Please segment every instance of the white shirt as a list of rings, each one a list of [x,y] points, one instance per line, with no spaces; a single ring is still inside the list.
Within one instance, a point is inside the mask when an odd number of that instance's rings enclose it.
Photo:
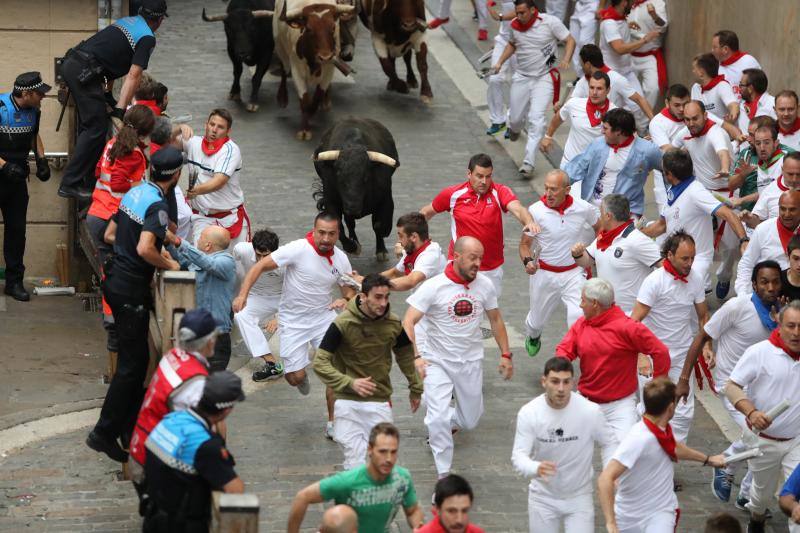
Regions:
[[[610,282],[614,288],[615,303],[627,314],[631,313],[640,287],[646,277],[650,274],[652,266],[661,259],[660,250],[654,240],[648,237],[631,225],[613,240],[611,245],[605,251],[600,251],[597,247],[597,240],[593,241],[585,250],[594,259],[597,270],[597,276]]]
[[[653,143],[660,148],[666,145],[672,145],[673,141],[677,138],[679,133],[685,128],[683,121],[679,120],[675,120],[670,116],[666,116],[662,112],[655,114],[649,125],[649,131]]]
[[[510,34],[510,28],[511,20],[504,20],[499,21],[498,36],[507,44]],[[503,0],[505,1],[500,2],[500,8],[499,13],[501,14],[511,12],[515,9],[513,1],[507,1]]]
[[[696,315],[695,304],[705,303],[704,276],[692,269],[687,277],[687,283],[676,279],[662,267],[652,272],[643,282],[637,296],[637,301],[649,307],[650,311],[642,322],[669,348],[672,367],[682,366],[695,333],[694,325]]]
[[[770,218],[759,224],[753,231],[750,237],[750,241],[737,267],[735,287],[737,294],[750,294],[752,290],[751,280],[752,270],[757,263],[767,260],[776,260],[780,265],[782,270],[788,269],[788,259],[785,248],[781,242],[777,226],[780,222],[778,218]]]
[[[800,435],[800,404],[797,400],[797,392],[800,388],[800,364],[792,359],[782,349],[775,346],[767,339],[748,348],[737,363],[730,375],[731,381],[745,388],[747,396],[759,411],[766,412],[785,400],[789,400],[790,405],[789,409],[774,419],[772,424],[763,432],[772,437],[779,438],[793,438]]]
[[[643,38],[646,33],[655,30],[660,30],[661,32],[657,38],[641,47],[637,52],[646,52],[662,47],[664,32],[668,25],[667,9],[665,0],[649,0],[632,8],[627,17],[627,21],[636,23],[640,29],[631,29],[630,32],[633,39],[636,40]],[[653,5],[658,16],[665,22],[665,26],[658,26],[650,15],[647,9],[648,5]]]
[[[732,370],[746,349],[768,338],[771,332],[763,326],[753,303],[750,295],[739,295],[725,302],[711,317],[704,327],[705,331],[715,342],[716,365],[714,369],[714,379],[718,389],[722,387],[728,379]]]
[[[277,248],[270,256],[279,267],[284,268],[284,280],[279,308],[280,323],[290,325],[294,322],[306,326],[316,321],[324,322],[335,317],[335,312],[328,307],[334,301],[330,293],[337,287],[343,285],[341,275],[353,271],[346,253],[335,246],[331,265],[326,257],[320,256],[304,237]]]
[[[727,106],[732,103],[739,105],[739,98],[734,92],[731,86],[726,80],[722,80],[709,90],[703,91],[700,83],[695,83],[691,89],[691,96],[692,100],[698,100],[703,102],[708,113],[714,115],[722,120],[728,112]]]
[[[420,272],[424,275],[426,280],[431,278],[443,272],[447,261],[439,244],[432,241],[416,258],[412,268],[412,272]],[[404,262],[407,256],[405,251],[395,267],[400,273],[405,273]]]
[[[256,295],[262,297],[276,297],[281,296],[284,278],[284,268],[279,268],[271,271],[262,273],[251,288],[249,295]],[[251,268],[256,264],[257,260],[254,248],[252,242],[241,242],[236,244],[233,250],[233,255],[236,262],[237,276],[240,282]]]
[[[710,264],[713,260],[714,250],[714,237],[713,222],[711,217],[722,204],[704,187],[695,179],[671,205],[665,204],[661,215],[666,221],[666,236],[682,229],[691,235],[695,241],[696,251],[696,259],[703,259]]]
[[[244,197],[239,178],[242,162],[241,152],[237,144],[231,140],[225,143],[215,154],[208,156],[202,150],[203,136],[195,136],[184,143],[184,149],[188,162],[190,176],[196,176],[196,184],[200,185],[212,179],[215,174],[221,173],[229,177],[228,182],[220,189],[211,193],[200,195],[190,201],[192,208],[204,214],[233,210],[244,203]]]
[[[584,97],[578,98],[572,97],[559,109],[559,115],[562,120],[569,123],[569,134],[563,152],[563,157],[561,163],[562,168],[568,162],[577,155],[583,152],[589,144],[602,135],[602,117],[598,117],[600,120],[595,127],[591,125],[587,111],[587,103],[589,99]],[[609,101],[608,111],[617,107],[614,104]]]
[[[622,40],[624,44],[631,42],[631,33],[627,21],[623,20],[619,21],[615,20],[603,20],[600,24],[600,31],[599,46],[603,54],[604,62],[612,69],[623,75],[627,75],[632,69],[631,57],[630,54],[619,54],[615,52],[609,43],[618,40]]]
[[[427,336],[424,348],[424,356],[433,359],[461,362],[482,360],[484,353],[480,324],[484,311],[497,309],[497,295],[493,284],[482,272],[466,287],[450,280],[444,272],[427,280],[407,300],[408,305],[425,314]]]
[[[757,186],[759,194],[769,185],[777,180],[782,174],[782,169],[785,153],[782,152],[778,158],[766,167],[762,167],[761,165],[757,165]]]
[[[715,124],[704,134],[693,138],[685,126],[673,142],[673,146],[686,149],[691,157],[696,178],[709,190],[717,190],[727,188],[728,184],[728,179],[714,179],[713,176],[721,170],[721,163],[718,152],[723,150],[727,150],[732,160],[734,154],[732,145],[728,135],[719,125]]]
[[[800,151],[800,130],[793,133],[787,134],[782,133],[779,129],[778,142],[789,147],[796,151]]]
[[[606,74],[609,76],[610,86],[608,98],[615,107],[624,107],[630,103],[630,98],[637,93],[636,91],[624,76],[613,70],[609,70]],[[588,98],[589,94],[588,81],[585,76],[580,76],[577,80],[571,96],[573,98]]]
[[[759,63],[754,57],[749,54],[744,54],[742,57],[732,64],[725,66],[720,63],[718,71],[718,74],[725,76],[725,78],[730,84],[737,96],[739,95],[739,84],[744,70],[752,68],[757,69],[763,69]]]
[[[779,212],[779,199],[782,193],[790,189],[784,185],[782,174],[759,192],[759,196],[757,201],[751,212],[762,220],[777,217]]]
[[[606,195],[613,193],[617,180],[617,176],[624,166],[633,146],[633,142],[629,145],[621,148],[617,150],[609,149],[607,159],[604,167],[595,185],[592,197],[592,202],[595,206],[599,207],[602,200]]]
[[[516,72],[529,77],[540,77],[546,75],[556,65],[557,42],[566,40],[570,35],[569,31],[560,20],[553,16],[540,13],[539,18],[527,31],[520,31],[510,28],[509,42],[516,46],[515,54],[517,61]]]
[[[756,103],[756,111],[753,117],[764,116],[768,116],[774,119],[777,119],[774,108],[775,106],[775,98],[771,95],[767,93],[763,93]],[[749,117],[747,109],[744,100],[740,100],[740,110],[738,122],[738,126],[741,131],[746,131],[751,119]]]
[[[554,409],[548,405],[544,394],[539,395],[520,409],[517,416],[516,431],[511,459],[515,470],[520,474],[531,479],[530,492],[557,499],[570,498],[583,494],[589,494],[593,491],[592,482],[593,473],[592,462],[595,441],[605,448],[615,445],[615,437],[598,405],[573,392],[566,406],[561,409]],[[543,460],[556,463],[556,474],[544,480],[538,476],[538,467]]]
[[[540,248],[539,259],[552,266],[565,266],[574,265],[575,261],[571,254],[571,247],[581,239],[585,225],[594,226],[599,216],[596,209],[589,203],[579,198],[573,198],[572,205],[566,209],[562,215],[555,209],[549,208],[540,200],[529,207],[528,211],[541,227],[541,232],[533,238]]]
[[[659,511],[673,511],[680,506],[673,487],[674,477],[673,462],[660,446],[655,436],[641,420],[633,425],[612,457],[628,469],[619,477],[615,501],[615,512],[620,528],[633,526]]]

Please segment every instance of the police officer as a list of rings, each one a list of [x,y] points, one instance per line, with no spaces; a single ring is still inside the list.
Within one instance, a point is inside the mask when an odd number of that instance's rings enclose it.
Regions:
[[[105,279],[102,286],[103,294],[110,307],[116,324],[119,343],[118,365],[108,389],[99,419],[86,441],[89,448],[105,453],[113,460],[123,462],[128,459],[123,447],[128,445],[133,427],[144,393],[143,385],[149,361],[148,338],[149,314],[152,307],[150,285],[155,269],[180,270],[178,263],[161,255],[168,224],[168,207],[164,194],[178,181],[183,161],[182,153],[169,145],[151,157],[150,180],[132,189],[122,198],[119,209],[110,221],[105,234],[106,241],[114,245],[112,258],[104,264]],[[122,446],[116,441],[120,437]]]
[[[235,462],[225,446],[225,440],[215,429],[232,411],[234,404],[245,399],[240,378],[228,371],[214,372],[207,378],[202,398],[196,407],[167,414],[150,434],[146,442],[146,469],[148,502],[142,531],[149,533],[208,532],[211,506],[211,490],[219,490],[229,493],[244,493],[244,484],[233,469]]]
[[[0,94],[0,209],[5,227],[3,252],[6,268],[4,293],[19,301],[29,301],[30,296],[23,286],[24,267],[23,260],[26,238],[26,220],[28,201],[27,181],[30,170],[28,163],[28,154],[33,149],[37,168],[36,175],[42,182],[50,179],[50,170],[44,155],[44,148],[38,133],[41,113],[40,109],[41,101],[51,87],[43,82],[39,72],[27,72],[16,77],[12,92]]]
[[[156,43],[154,34],[167,14],[166,0],[142,0],[137,16],[122,18],[67,52],[61,67],[61,72],[77,107],[79,119],[79,130],[72,156],[64,172],[58,195],[89,200],[91,192],[84,180],[92,175],[105,143],[108,126],[107,105],[112,108],[111,116],[121,119],[138,86]],[[110,93],[114,79],[126,76],[117,102]]]

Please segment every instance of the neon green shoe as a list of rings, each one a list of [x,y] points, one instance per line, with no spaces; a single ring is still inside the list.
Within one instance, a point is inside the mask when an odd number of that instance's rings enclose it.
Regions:
[[[526,337],[525,343],[525,347],[527,352],[529,356],[533,357],[537,355],[541,348],[541,344],[540,337],[536,337],[535,339],[530,337]]]

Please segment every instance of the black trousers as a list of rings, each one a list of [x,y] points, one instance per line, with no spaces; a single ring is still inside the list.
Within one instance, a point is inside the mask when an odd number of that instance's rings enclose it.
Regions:
[[[222,333],[217,336],[214,353],[209,362],[211,372],[224,370],[227,368],[231,355],[232,350],[230,333]]]
[[[77,76],[84,66],[83,62],[75,56],[70,56],[62,62],[61,73],[68,86],[77,108],[79,121],[77,137],[72,155],[62,177],[62,185],[73,187],[86,187],[94,174],[95,167],[102,153],[108,130],[108,116],[106,110],[106,103],[102,86],[102,80],[98,77],[84,84],[78,81]]]
[[[16,182],[6,179],[0,178],[0,211],[2,215],[4,226],[4,237],[3,252],[6,269],[5,277],[7,286],[12,283],[22,282],[25,269],[23,260],[26,242],[26,220],[29,197],[26,182]]]

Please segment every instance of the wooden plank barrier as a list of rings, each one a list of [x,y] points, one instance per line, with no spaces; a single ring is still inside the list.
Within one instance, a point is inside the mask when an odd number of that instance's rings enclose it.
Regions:
[[[212,515],[210,533],[258,533],[260,503],[256,494],[230,494],[214,491],[212,495]]]

